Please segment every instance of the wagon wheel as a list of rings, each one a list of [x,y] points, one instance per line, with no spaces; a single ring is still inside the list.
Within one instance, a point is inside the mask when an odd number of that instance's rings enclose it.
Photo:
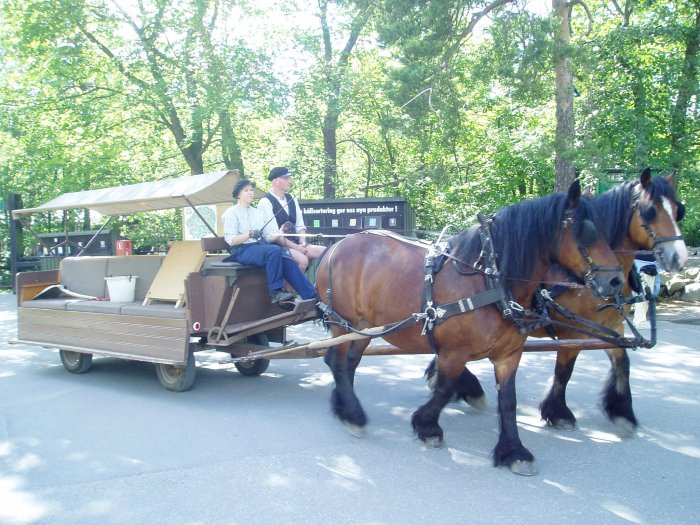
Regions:
[[[83,353],[61,349],[59,352],[62,363],[65,368],[72,373],[81,374],[86,372],[91,368],[92,360],[92,354],[87,353]]]
[[[242,362],[238,361],[234,362],[234,365],[241,374],[247,376],[258,376],[265,372],[269,366],[271,360],[265,359],[257,359],[255,360]],[[248,337],[246,342],[263,346],[269,346],[269,341],[267,337],[264,333],[260,333]]]
[[[188,353],[186,365],[156,364],[156,371],[158,379],[162,386],[169,390],[176,392],[181,392],[189,390],[193,385],[196,375],[196,367],[194,354],[191,347]]]

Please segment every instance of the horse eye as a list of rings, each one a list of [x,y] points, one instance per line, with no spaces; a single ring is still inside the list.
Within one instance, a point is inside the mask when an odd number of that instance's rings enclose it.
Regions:
[[[682,221],[685,215],[686,209],[684,204],[683,203],[677,202],[676,218],[676,222],[678,222]]]
[[[657,212],[655,207],[651,206],[647,208],[640,211],[640,214],[645,223],[648,224],[654,221],[657,217]]]
[[[579,234],[579,240],[584,246],[588,246],[596,243],[598,236],[597,228],[591,220],[586,219],[582,222],[581,227]]]

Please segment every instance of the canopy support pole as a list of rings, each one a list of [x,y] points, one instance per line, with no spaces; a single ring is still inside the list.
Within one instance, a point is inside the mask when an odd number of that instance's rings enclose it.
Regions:
[[[112,220],[115,217],[111,216],[108,219],[99,229],[82,249],[77,255],[77,257],[80,257],[90,246],[95,240],[97,237],[103,230]]]

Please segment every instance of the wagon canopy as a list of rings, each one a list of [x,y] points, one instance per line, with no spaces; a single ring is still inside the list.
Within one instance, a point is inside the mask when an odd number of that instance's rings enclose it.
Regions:
[[[38,207],[14,210],[12,214],[15,219],[41,212],[87,208],[107,216],[124,215],[139,212],[203,205],[214,204],[230,201],[233,185],[239,178],[238,171],[229,170],[197,175],[187,176],[171,179],[63,194]]]

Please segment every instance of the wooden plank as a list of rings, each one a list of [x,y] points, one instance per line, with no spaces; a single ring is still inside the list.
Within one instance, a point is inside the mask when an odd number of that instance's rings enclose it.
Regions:
[[[205,257],[205,253],[202,249],[200,241],[175,241],[172,245],[147,293],[143,304],[148,305],[153,300],[174,302],[176,307],[182,306],[185,301],[185,279],[188,274],[199,270]]]
[[[107,355],[152,362],[179,364],[185,363],[188,354],[189,338],[186,319],[173,319],[127,316],[111,314],[62,311],[42,309],[18,308],[18,340],[31,344],[68,349],[101,355]]]

